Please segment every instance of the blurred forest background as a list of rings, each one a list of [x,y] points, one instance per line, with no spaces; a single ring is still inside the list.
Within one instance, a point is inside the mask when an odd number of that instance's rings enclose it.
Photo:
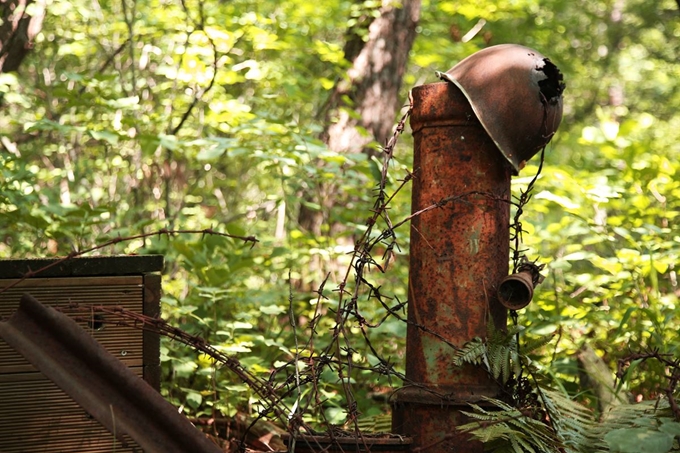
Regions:
[[[172,324],[204,337],[263,379],[297,358],[325,352],[330,361],[317,382],[287,396],[305,409],[305,420],[343,424],[349,415],[368,417],[390,411],[385,395],[401,382],[385,369],[403,372],[406,325],[376,301],[371,289],[355,281],[354,242],[367,231],[383,166],[382,149],[407,105],[410,87],[436,81],[435,70],[443,71],[485,46],[510,42],[532,47],[549,57],[562,71],[567,84],[563,124],[546,151],[545,165],[521,220],[527,257],[545,264],[546,278],[518,319],[528,337],[553,339],[531,357],[565,392],[586,400],[578,358],[585,345],[602,357],[613,375],[619,358],[653,348],[680,358],[677,263],[680,252],[680,4],[672,0],[473,0],[444,1],[172,0],[4,0],[0,12],[0,258],[61,256],[115,238],[168,229],[205,229],[258,238],[256,245],[223,236],[160,235],[107,247],[98,253],[164,254],[162,316]],[[163,342],[164,395],[191,414],[254,414],[258,409],[257,397],[225,369],[181,345]],[[409,229],[406,223],[374,248],[362,275],[394,307],[406,301]],[[395,225],[410,214],[410,183],[402,184],[412,167],[412,139],[407,125],[387,170],[385,193],[391,197],[389,217]],[[621,389],[637,400],[653,398],[666,390],[668,367],[649,360],[631,368]],[[336,312],[348,287],[367,326],[348,322],[338,347]],[[512,183],[517,196],[538,170],[535,158]],[[342,357],[356,366],[343,374],[329,359]],[[375,231],[390,227],[383,216]],[[358,406],[348,411],[348,395]]]

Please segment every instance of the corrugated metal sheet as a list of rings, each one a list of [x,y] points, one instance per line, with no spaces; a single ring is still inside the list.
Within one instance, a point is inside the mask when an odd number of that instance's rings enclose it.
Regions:
[[[143,276],[126,276],[124,277],[86,277],[64,278],[34,278],[23,281],[0,296],[0,318],[6,318],[19,307],[19,301],[23,293],[28,292],[39,300],[45,301],[46,305],[65,305],[73,303],[84,305],[120,306],[139,313],[143,313]],[[129,366],[143,366],[143,334],[140,330],[124,326],[105,325],[99,330],[94,329],[96,322],[89,323],[81,322],[81,326],[103,345],[105,349]],[[21,356],[0,339],[0,374],[32,371],[36,370]],[[0,289],[9,286],[17,280],[4,278],[0,283]]]
[[[129,446],[125,447],[99,423],[88,414],[67,395],[41,373],[33,372],[7,375],[0,375],[0,434],[0,452],[5,453],[81,452],[107,452],[128,453],[142,450],[130,437],[125,438]],[[138,366],[137,373],[142,370]]]
[[[129,437],[124,438],[127,448],[123,445],[55,384],[41,373],[20,354],[0,338],[0,453],[33,453],[54,452],[85,453],[142,451],[140,447]],[[25,280],[0,295],[0,318],[7,318],[18,309],[22,294],[28,291],[52,305],[65,305],[69,304],[121,306],[142,313],[144,296],[143,275],[120,277],[115,276],[101,277],[33,278]],[[80,322],[80,326],[85,329],[109,351],[119,358],[139,376],[143,374],[143,332],[129,327],[108,325],[99,330],[94,329],[95,323]],[[5,288],[15,283],[17,279],[1,279],[0,288]]]
[[[74,321],[65,315],[42,305],[34,298],[26,293],[21,299],[19,310],[7,321],[0,323],[0,336],[75,400],[83,408],[109,430],[118,440],[124,440],[128,434],[148,453],[218,453],[222,450],[212,443],[157,392],[126,366],[110,354]]]

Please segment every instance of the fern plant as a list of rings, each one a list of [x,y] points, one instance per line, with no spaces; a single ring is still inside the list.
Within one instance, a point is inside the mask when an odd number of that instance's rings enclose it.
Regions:
[[[498,383],[504,386],[509,401],[485,397],[483,405],[470,403],[471,411],[464,412],[472,421],[456,428],[484,443],[485,450],[497,453],[598,453],[602,452],[623,453],[666,453],[679,450],[677,439],[680,434],[680,424],[672,418],[668,401],[664,399],[636,404],[622,404],[614,406],[598,420],[591,410],[559,391],[549,388],[550,379],[533,366],[527,354],[547,344],[551,336],[523,345],[521,354],[517,344],[523,328],[514,326],[505,331],[496,331],[489,325],[487,339],[476,338],[462,347],[454,358],[454,364],[458,366],[468,363],[483,367]]]
[[[494,409],[487,409],[475,404],[470,404],[474,412],[465,412],[474,422],[458,427],[460,431],[470,433],[485,444],[487,450],[501,453],[510,452],[516,453],[531,452],[541,453],[546,452],[558,452],[561,445],[550,426],[528,414],[523,410],[516,408],[497,399],[485,398],[485,402]]]
[[[513,326],[506,332],[494,328],[492,324],[487,326],[488,335],[486,341],[478,337],[464,345],[456,354],[454,358],[454,365],[459,366],[465,363],[469,363],[483,366],[495,380],[505,383],[509,380],[511,373],[511,367],[515,375],[520,375],[518,350],[517,345],[517,335],[523,328],[520,326]]]

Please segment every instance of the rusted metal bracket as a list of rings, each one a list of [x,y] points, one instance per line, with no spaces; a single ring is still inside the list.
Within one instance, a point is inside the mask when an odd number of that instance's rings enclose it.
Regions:
[[[74,321],[67,316],[43,305],[29,294],[23,294],[19,308],[8,321],[0,322],[0,335],[5,341],[72,398],[121,441],[125,434],[131,437],[148,453],[221,453],[221,449],[210,441],[155,390],[132,371],[109,353],[93,338]]]

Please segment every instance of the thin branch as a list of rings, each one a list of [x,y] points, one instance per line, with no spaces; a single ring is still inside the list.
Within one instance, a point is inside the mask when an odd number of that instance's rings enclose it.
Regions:
[[[195,234],[221,236],[239,240],[251,243],[251,248],[259,241],[253,236],[241,236],[220,232],[210,228],[199,230],[170,230],[164,228],[153,232],[145,233],[124,237],[117,237],[86,249],[78,251],[71,251],[68,255],[57,260],[43,267],[36,270],[30,270],[19,279],[4,288],[0,289],[1,294],[18,285],[28,279],[36,276],[50,269],[74,258],[114,245],[125,242],[156,236],[167,235],[168,237],[179,234]]]

